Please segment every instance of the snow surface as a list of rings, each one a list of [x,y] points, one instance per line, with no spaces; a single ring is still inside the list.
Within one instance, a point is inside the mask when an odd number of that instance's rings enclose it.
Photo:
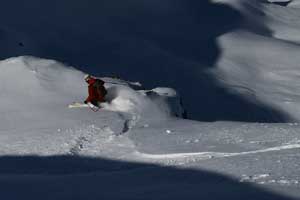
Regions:
[[[240,190],[239,194],[248,199],[266,197],[266,199],[286,199],[278,193],[289,196],[300,195],[296,192],[299,187],[298,167],[299,163],[297,157],[300,148],[299,123],[274,124],[231,122],[204,123],[175,118],[171,99],[176,99],[178,93],[170,88],[156,88],[152,90],[134,90],[124,81],[104,77],[108,91],[107,102],[99,112],[94,112],[88,108],[67,108],[71,101],[81,102],[86,96],[86,86],[83,80],[84,73],[55,61],[29,57],[19,57],[0,61],[1,77],[1,112],[0,119],[1,123],[0,136],[1,145],[0,154],[0,181],[1,189],[0,194],[6,198],[17,199],[24,197],[31,199],[61,199],[86,198],[91,199],[104,198],[115,199],[132,198],[150,199],[189,198],[194,199],[202,197],[217,199],[221,196],[198,192],[199,185],[207,190],[216,189],[217,180],[221,179],[222,187],[221,192],[229,198],[237,198],[235,193],[225,192],[231,187]],[[116,187],[126,189],[118,193],[113,192]],[[262,162],[253,163],[255,159],[264,160],[265,166]],[[102,189],[94,191],[95,183]],[[243,164],[236,166],[230,166],[239,162]],[[145,186],[139,188],[138,182]],[[28,186],[35,188],[34,192]],[[175,188],[180,190],[174,193]],[[14,194],[13,189],[19,192]],[[157,175],[157,179],[151,177]],[[268,192],[265,188],[274,192]],[[208,177],[203,180],[202,176]]]
[[[128,69],[134,81],[147,81],[149,86],[153,78],[162,84],[152,88],[143,88],[141,84],[103,76],[108,93],[107,102],[99,112],[94,112],[88,108],[67,108],[70,103],[83,101],[87,95],[87,89],[83,77],[85,73],[79,70],[80,66],[71,67],[57,61],[27,56],[9,58],[0,62],[0,198],[5,199],[247,199],[300,199],[300,163],[299,56],[299,1],[294,0],[286,7],[254,0],[215,0],[213,4],[207,2],[201,3],[209,12],[217,8],[232,12],[231,17],[224,19],[228,26],[224,27],[217,23],[217,28],[204,25],[204,21],[190,20],[194,18],[185,14],[193,5],[192,1],[181,2],[179,6],[167,1],[163,4],[156,1],[146,3],[141,1],[128,4],[130,9],[142,6],[143,12],[158,11],[160,20],[168,8],[170,17],[180,11],[184,20],[166,27],[169,18],[158,25],[161,29],[148,35],[147,28],[132,32],[110,32],[119,28],[119,16],[131,25],[136,13],[130,14],[122,8],[123,4],[111,13],[108,5],[107,12],[101,12],[102,20],[99,24],[92,21],[83,27],[102,25],[109,28],[101,34],[107,43],[94,46],[89,51],[101,46],[115,52],[109,44],[123,43],[118,52],[127,58],[117,61],[135,65]],[[62,7],[51,21],[47,13],[35,23],[49,26],[42,40],[35,26],[23,25],[27,31],[13,30],[13,25],[23,21],[7,20],[0,30],[0,38],[8,47],[1,47],[4,57],[27,54],[61,58],[74,55],[95,64],[99,58],[94,55],[85,56],[72,41],[79,41],[77,37],[61,37],[67,32],[51,29],[61,25],[57,19],[61,18],[62,24],[72,21],[67,17],[71,12],[69,8],[63,13],[65,2],[56,4]],[[199,58],[193,52],[197,47],[193,46],[199,35],[211,42],[216,48]],[[142,62],[135,62],[135,58],[144,59],[142,52],[153,55],[150,59],[169,64],[165,67],[153,62],[144,68],[138,67]],[[188,112],[207,120],[216,122],[201,122],[184,119],[186,108]],[[185,38],[191,38],[184,47],[192,46],[193,51],[167,46],[175,42],[186,42]],[[21,38],[25,45],[14,48],[10,44]],[[78,20],[78,24],[72,26],[71,30],[80,30],[85,21]],[[208,57],[203,63],[203,58],[217,50],[219,56]],[[104,70],[116,70],[111,62]],[[106,15],[112,20],[112,27],[104,19]],[[24,5],[30,8],[31,3],[39,7],[36,0]],[[183,32],[172,32],[178,24]],[[84,37],[87,29],[79,31],[80,38]],[[74,5],[76,13],[81,7],[79,3]],[[238,16],[242,18],[235,22],[228,21]],[[193,25],[197,25],[203,30],[207,29],[205,34]],[[7,13],[3,6],[1,16]],[[216,40],[208,39],[212,33]],[[193,21],[185,26],[184,21]],[[25,16],[31,20],[34,15]],[[143,15],[142,19],[152,20]],[[92,16],[99,12],[91,11]],[[278,123],[264,123],[260,122],[282,122]],[[44,41],[49,39],[51,45]]]

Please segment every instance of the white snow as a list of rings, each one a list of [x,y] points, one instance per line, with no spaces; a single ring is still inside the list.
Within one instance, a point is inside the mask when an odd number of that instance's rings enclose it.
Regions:
[[[19,57],[5,60],[0,62],[1,75],[0,76],[1,83],[0,87],[1,107],[0,105],[1,114],[0,118],[1,124],[1,141],[4,142],[0,150],[1,155],[35,154],[40,155],[54,155],[74,153],[74,149],[85,147],[82,143],[88,143],[95,142],[97,136],[101,138],[101,142],[110,141],[112,136],[122,134],[123,129],[131,129],[141,117],[157,117],[161,119],[168,117],[170,113],[160,109],[158,105],[150,100],[146,95],[132,89],[129,86],[107,83],[108,96],[107,94],[108,103],[102,103],[103,108],[98,113],[94,113],[88,108],[69,109],[68,104],[75,102],[81,102],[87,97],[87,88],[86,84],[83,80],[84,73],[52,60],[47,60],[30,57]],[[87,150],[98,153],[91,146]],[[103,79],[109,82],[108,78]],[[40,140],[39,144],[35,143]],[[102,137],[106,137],[105,141]]]
[[[262,157],[270,162],[269,154],[280,155],[286,151],[299,152],[300,144],[298,134],[299,127],[298,123],[279,124],[256,124],[227,122],[205,123],[174,118],[170,113],[169,100],[179,95],[173,89],[165,88],[156,88],[152,90],[134,90],[123,82],[108,78],[104,78],[108,92],[107,101],[99,112],[94,112],[87,107],[70,109],[67,105],[73,101],[82,101],[86,96],[86,86],[83,80],[84,73],[55,61],[29,57],[19,57],[6,60],[0,62],[1,76],[1,106],[0,153],[6,163],[5,156],[19,156],[25,159],[29,156],[55,156],[86,157],[117,160],[121,162],[127,161],[158,164],[164,166],[179,166],[184,167],[195,166],[199,169],[206,168],[210,161],[218,162],[217,167],[226,164],[229,159],[238,158],[242,160],[249,155],[251,158]],[[242,182],[249,182],[253,184],[263,185],[277,191],[277,185],[288,187],[286,191],[290,191],[289,187],[298,187],[298,178],[281,179],[282,176],[293,176],[289,170],[259,171],[259,168],[249,169],[239,171],[239,166],[231,168],[226,167],[215,170],[222,174],[230,174]],[[43,171],[52,170],[36,166],[32,170]],[[283,161],[297,166],[298,160]],[[20,169],[10,167],[13,175]],[[27,174],[31,171],[25,168],[23,173]],[[71,168],[68,173],[75,173],[75,169]],[[83,166],[81,173],[85,173],[87,169]],[[45,181],[49,178],[43,176],[41,180]],[[92,169],[99,165],[91,164]],[[245,174],[253,174],[255,170],[255,175],[245,176]],[[30,176],[25,179],[33,181]],[[108,83],[115,81],[114,85]],[[6,180],[0,183],[6,184]],[[39,180],[36,184],[40,184]]]
[[[184,100],[176,90],[164,86],[142,89],[142,80],[125,81],[118,78],[102,77],[108,90],[107,101],[98,112],[93,112],[89,107],[67,108],[70,103],[83,101],[87,95],[87,86],[83,79],[85,72],[57,61],[27,56],[13,57],[0,62],[0,199],[96,199],[287,199],[300,199],[300,138],[299,134],[300,126],[300,69],[299,60],[300,22],[299,1],[294,0],[286,7],[254,1],[236,0],[217,0],[213,2],[226,4],[240,11],[245,18],[244,26],[219,36],[217,41],[222,53],[214,67],[206,72],[215,78],[220,86],[226,88],[229,92],[254,104],[270,107],[288,117],[289,123],[256,123],[224,121],[204,122],[182,119],[185,111],[181,104]],[[190,85],[191,93],[198,93],[203,91],[193,90],[198,86]],[[270,117],[278,116],[270,112]],[[4,30],[6,38],[9,31]],[[37,50],[32,46],[27,47]]]

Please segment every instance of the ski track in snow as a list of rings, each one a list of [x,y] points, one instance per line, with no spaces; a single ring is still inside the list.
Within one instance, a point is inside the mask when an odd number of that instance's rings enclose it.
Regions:
[[[140,118],[141,117],[137,115],[132,113],[128,113],[129,116],[127,116],[123,113],[122,112],[118,112],[118,114],[120,117],[120,118],[124,120],[124,123],[122,131],[117,135],[122,135],[128,133],[131,129],[135,127],[138,122]]]
[[[82,137],[79,137],[77,141],[76,140],[76,144],[70,149],[70,154],[75,156],[79,155],[81,150],[83,149],[86,142],[90,142],[89,141],[85,136],[80,136]]]
[[[149,159],[159,160],[170,159],[175,159],[190,158],[209,159],[213,158],[230,157],[236,156],[253,154],[270,152],[283,150],[287,150],[300,148],[300,144],[286,144],[288,145],[284,145],[265,149],[252,151],[235,153],[214,152],[205,152],[185,153],[165,154],[151,154],[136,152],[137,154],[138,155],[144,158]]]

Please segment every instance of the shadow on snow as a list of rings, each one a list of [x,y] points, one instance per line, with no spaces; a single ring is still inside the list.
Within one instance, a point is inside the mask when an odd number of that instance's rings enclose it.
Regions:
[[[3,1],[0,11],[0,21],[3,27],[10,27],[26,36],[13,39],[10,47],[1,52],[1,58],[27,54],[59,60],[75,66],[81,66],[80,69],[101,76],[117,76],[127,79],[142,81],[146,87],[168,86],[177,89],[183,98],[189,119],[208,121],[227,120],[234,121],[263,122],[285,122],[290,120],[288,116],[280,111],[259,101],[251,102],[247,99],[232,93],[217,83],[214,77],[207,73],[216,62],[222,53],[217,43],[217,37],[235,29],[248,28],[244,25],[250,22],[241,13],[230,6],[219,3],[212,3],[207,0],[150,0],[90,0],[86,1],[60,0],[47,1],[31,0],[17,3],[17,8],[15,0]],[[270,35],[271,31],[264,27],[261,34]],[[5,40],[5,32],[1,31],[0,37]],[[11,10],[15,11],[18,15],[11,16]],[[255,31],[254,24],[247,26]]]
[[[0,157],[0,195],[2,199],[26,199],[30,200],[41,199],[73,199],[165,199],[212,199],[251,200],[255,199],[274,200],[289,200],[290,198],[267,191],[259,187],[247,183],[243,183],[220,174],[201,170],[185,169],[180,169],[173,167],[165,167],[157,165],[118,161],[96,158],[61,156],[48,157],[28,156],[21,157],[13,156]]]

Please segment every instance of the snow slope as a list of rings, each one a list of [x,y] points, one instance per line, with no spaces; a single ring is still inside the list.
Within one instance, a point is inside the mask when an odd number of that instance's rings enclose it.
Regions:
[[[230,4],[242,12],[246,20],[243,26],[252,28],[250,30],[242,29],[236,30],[218,37],[218,43],[222,51],[222,56],[217,60],[216,67],[213,72],[222,86],[227,88],[233,93],[259,105],[264,105],[271,109],[261,115],[266,115],[270,118],[274,117],[274,121],[299,121],[299,115],[298,104],[299,66],[299,34],[300,26],[298,18],[300,17],[298,8],[291,7],[287,7],[271,4],[262,3],[258,1],[216,1]],[[278,113],[274,115],[271,113]]]
[[[288,199],[294,196],[298,197],[298,161],[297,157],[300,147],[298,135],[299,123],[284,124],[256,124],[227,122],[203,123],[176,118],[175,114],[179,115],[180,103],[174,90],[166,88],[158,88],[151,90],[135,90],[130,87],[130,82],[104,77],[108,91],[107,102],[99,112],[94,112],[88,108],[69,109],[67,105],[72,101],[82,101],[86,96],[86,86],[82,79],[84,73],[55,61],[29,57],[19,57],[0,61],[1,77],[1,101],[0,160],[0,195],[6,198],[15,199],[23,198],[32,199],[96,199],[100,198],[117,199],[160,199],[205,198],[218,199],[224,195],[228,198],[237,199],[236,192],[227,191],[239,190],[239,196],[248,199],[258,198],[273,199]],[[220,190],[218,195],[199,191],[199,185],[207,191]],[[253,159],[264,160],[264,163],[253,163]],[[232,161],[243,164],[236,166],[229,165]],[[117,193],[113,192],[115,187],[124,189]],[[95,190],[98,185],[102,190]],[[255,186],[256,183],[264,186]]]
[[[47,1],[29,0],[24,3],[14,0],[2,1],[0,12],[0,39],[3,44],[0,48],[0,58],[6,58],[23,55],[30,55],[57,60],[71,64],[81,70],[101,76],[118,76],[131,80],[143,80],[144,85],[148,88],[163,86],[175,88],[184,98],[183,103],[189,118],[204,121],[214,121],[283,122],[299,121],[299,115],[292,112],[289,103],[294,104],[298,86],[281,86],[283,82],[290,79],[289,72],[277,72],[283,69],[290,69],[291,76],[296,76],[293,71],[297,70],[299,60],[297,56],[299,39],[299,8],[295,5],[299,1],[293,1],[286,7],[271,4],[266,1],[229,0],[201,1],[188,0],[168,1],[141,1],[107,0],[103,1],[91,0],[87,2],[65,0],[61,1]],[[254,75],[252,83],[258,82],[260,86],[266,81],[276,81],[279,87],[284,87],[285,93],[275,95],[275,101],[270,102],[264,97],[265,92],[274,94],[278,92],[268,88],[260,88],[242,83],[238,88],[231,84],[240,81],[234,79],[246,79]],[[268,74],[274,73],[284,73],[284,81]],[[17,13],[19,17],[11,14],[11,10]],[[254,92],[257,99],[248,94]],[[200,92],[190,92],[191,88]],[[210,13],[223,13],[217,16]],[[236,69],[231,77],[232,68]],[[283,100],[287,94],[289,100]],[[242,70],[247,66],[248,71]],[[263,72],[256,70],[261,68]]]
[[[217,84],[214,77],[209,73],[222,53],[216,39],[223,34],[239,28],[243,18],[240,11],[230,5],[218,4],[206,0],[198,1],[191,0],[165,1],[154,0],[150,2],[146,0],[139,1],[123,0],[90,0],[86,2],[80,1],[76,2],[68,0],[58,1],[59,0],[49,1],[29,0],[23,3],[16,0],[5,0],[1,3],[0,12],[1,31],[0,39],[3,44],[0,48],[0,58],[6,58],[25,55],[32,55],[37,57],[48,58],[71,64],[81,70],[101,76],[116,76],[131,80],[143,80],[144,85],[148,88],[154,88],[160,86],[175,88],[184,98],[184,105],[187,111],[187,116],[191,119],[210,121],[222,120],[247,121],[277,121],[266,117],[260,117],[262,113],[268,116],[272,109],[261,110],[265,105],[259,106],[240,97],[230,94],[227,89]],[[251,117],[245,117],[239,113],[244,112],[255,111]],[[202,91],[193,93],[189,92],[191,87],[195,90]],[[222,15],[214,15],[210,13],[222,13]],[[280,116],[280,112],[274,112],[276,116]],[[19,15],[11,15],[12,11]],[[281,122],[285,120],[279,117]]]
[[[1,117],[0,115],[2,137],[1,141],[5,141],[0,151],[2,155],[35,154],[56,155],[72,153],[72,149],[77,148],[71,145],[78,145],[81,135],[85,132],[89,132],[87,140],[92,139],[98,130],[106,131],[109,137],[128,131],[140,117],[148,118],[157,117],[161,119],[166,118],[175,114],[180,115],[180,106],[176,99],[177,94],[170,89],[156,89],[147,91],[140,90],[136,91],[130,88],[127,82],[115,79],[103,78],[107,83],[106,86],[108,90],[107,99],[109,103],[103,103],[104,109],[98,113],[94,113],[88,109],[69,109],[68,104],[75,102],[83,102],[87,95],[87,90],[83,78],[84,74],[79,71],[52,60],[47,60],[30,57],[19,57],[5,60],[0,62],[1,73],[0,77],[1,83],[0,87],[1,95]],[[97,117],[99,113],[105,117],[101,123],[101,127],[96,126]],[[151,91],[156,95],[156,100],[152,100],[146,95]],[[31,130],[45,130],[46,134],[38,134]],[[30,144],[36,140],[42,142],[37,146]],[[168,99],[174,99],[172,104],[168,104]],[[169,97],[165,97],[170,91]],[[173,107],[179,109],[174,111]],[[158,94],[163,91],[166,93]]]
[[[41,3],[35,0],[31,0],[16,8],[13,1],[3,3],[0,14],[3,26],[0,30],[0,39],[8,45],[0,47],[1,57],[30,54],[76,63],[76,68],[85,69],[81,65],[100,66],[85,70],[101,74],[120,74],[135,81],[145,81],[147,87],[156,85],[154,89],[137,88],[127,81],[106,77],[108,92],[108,101],[98,113],[87,108],[69,109],[68,104],[74,102],[82,102],[86,96],[86,86],[82,79],[84,72],[56,61],[24,56],[0,61],[0,197],[4,199],[249,199],[300,199],[299,154],[300,147],[299,128],[299,36],[299,15],[297,1],[293,1],[286,7],[255,0],[175,1],[157,2],[135,1],[122,3],[103,1],[89,1],[94,8],[83,7],[80,2],[74,3],[73,7],[68,7],[70,1]],[[11,7],[24,15],[24,19],[6,17]],[[188,115],[195,119],[215,122],[201,122],[182,119],[185,115],[183,107],[187,109]],[[37,13],[44,13],[34,24],[30,23]],[[81,18],[80,10],[85,11],[87,18]],[[225,14],[218,17],[210,15],[217,12]],[[53,16],[50,11],[58,9]],[[145,24],[156,24],[150,28]],[[98,11],[98,4],[104,5]],[[28,12],[35,7],[36,12]],[[164,86],[173,86],[175,90]],[[265,123],[261,122],[283,122],[279,123]]]

